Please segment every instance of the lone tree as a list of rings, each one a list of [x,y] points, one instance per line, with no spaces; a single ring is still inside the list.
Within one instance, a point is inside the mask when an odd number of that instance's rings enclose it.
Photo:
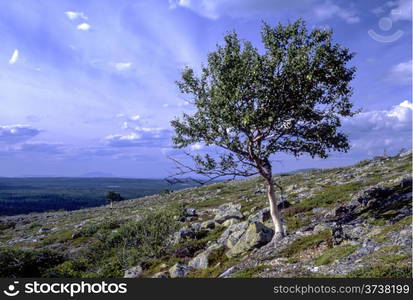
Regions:
[[[106,199],[109,204],[110,202],[110,206],[112,209],[113,205],[113,202],[116,202],[124,200],[124,199],[120,194],[113,191],[108,191],[106,195]]]
[[[212,180],[221,176],[244,176],[261,175],[266,183],[271,216],[275,229],[274,240],[285,235],[277,206],[272,165],[273,155],[282,152],[298,156],[305,154],[315,157],[327,158],[331,151],[348,151],[349,147],[348,137],[337,129],[341,126],[340,118],[355,115],[350,98],[352,90],[349,84],[354,76],[355,68],[346,66],[354,54],[339,44],[332,42],[332,30],[314,29],[309,33],[303,20],[299,18],[296,22],[285,25],[280,24],[274,27],[263,22],[261,36],[264,50],[260,51],[247,41],[240,40],[235,32],[231,32],[225,36],[223,46],[217,45],[217,49],[208,55],[207,65],[202,67],[199,76],[189,66],[182,71],[182,80],[177,82],[180,91],[190,97],[189,102],[195,106],[195,111],[192,115],[186,114],[170,122],[175,131],[173,141],[175,148],[185,148],[191,145],[213,146],[216,152],[200,151],[193,153],[185,152],[192,161],[173,159],[177,163],[178,171],[174,178],[193,172]]]

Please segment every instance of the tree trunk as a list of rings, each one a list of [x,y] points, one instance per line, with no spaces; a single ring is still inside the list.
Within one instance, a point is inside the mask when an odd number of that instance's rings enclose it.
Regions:
[[[110,208],[113,208],[113,201],[111,201],[110,204]]]
[[[270,206],[270,212],[271,216],[274,226],[274,235],[273,240],[275,241],[280,238],[284,237],[284,231],[280,216],[280,214],[277,205],[277,199],[276,199],[274,186],[272,178],[267,179],[267,194]]]

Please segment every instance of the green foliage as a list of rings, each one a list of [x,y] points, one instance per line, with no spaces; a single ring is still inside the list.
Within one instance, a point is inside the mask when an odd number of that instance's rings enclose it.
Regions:
[[[407,225],[411,225],[412,223],[412,216],[408,216],[391,225],[385,226],[381,232],[377,235],[372,238],[376,241],[376,242],[381,243],[385,241],[388,234],[391,232],[399,230],[403,227]]]
[[[372,278],[412,278],[412,267],[398,267],[390,266],[378,265],[376,266],[370,266],[361,268],[357,270],[351,272],[347,274],[347,277]]]
[[[63,262],[64,258],[62,255],[54,251],[43,249],[42,250],[28,251],[13,249],[0,249],[0,277],[40,277],[44,275],[47,270]]]
[[[360,247],[357,245],[342,245],[337,247],[328,249],[324,251],[322,255],[318,257],[314,260],[315,264],[319,266],[322,265],[328,265],[334,262],[335,261],[348,256]]]
[[[346,66],[353,56],[348,49],[338,44],[333,43],[332,31],[316,28],[308,32],[305,22],[300,19],[293,23],[272,27],[264,23],[262,27],[261,36],[264,52],[260,53],[250,42],[240,40],[235,32],[228,33],[224,38],[224,45],[218,45],[216,50],[208,55],[207,63],[198,75],[189,67],[182,72],[182,81],[176,82],[181,92],[188,95],[196,110],[192,115],[186,114],[170,122],[176,133],[172,140],[177,148],[183,148],[195,143],[218,146],[223,151],[215,156],[208,154],[204,156],[187,154],[193,158],[195,166],[188,169],[201,175],[214,177],[226,175],[250,176],[260,174],[267,178],[272,174],[269,156],[280,151],[298,156],[304,154],[326,158],[329,151],[347,151],[349,147],[347,136],[337,130],[341,126],[340,117],[353,116],[351,99],[352,89],[349,84],[354,77],[355,69]]]
[[[357,182],[351,183],[339,185],[329,186],[325,187],[322,191],[309,198],[303,200],[300,204],[303,207],[309,210],[313,208],[329,206],[345,202],[350,200],[352,195],[362,188],[364,184]]]
[[[106,198],[107,202],[111,203],[114,202],[118,202],[124,200],[124,199],[120,194],[113,191],[108,191],[106,195]]]
[[[331,230],[327,229],[315,234],[311,235],[302,237],[295,240],[284,249],[280,252],[280,256],[294,259],[294,256],[308,249],[314,249],[318,247],[321,243],[326,242],[331,247]]]
[[[232,277],[235,278],[253,278],[261,272],[267,268],[271,267],[270,266],[264,265],[260,265],[258,266],[250,268],[247,268],[241,271],[236,272]]]

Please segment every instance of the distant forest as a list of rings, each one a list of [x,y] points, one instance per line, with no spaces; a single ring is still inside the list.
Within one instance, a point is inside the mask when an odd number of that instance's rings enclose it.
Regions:
[[[83,208],[100,206],[106,204],[105,194],[109,191],[113,191],[120,194],[125,199],[129,199],[136,198],[188,187],[193,186],[194,182],[181,183],[171,186],[166,181],[159,179],[136,179],[114,178],[0,178],[0,216],[9,215],[24,214],[32,212],[38,212],[62,210],[75,210]]]

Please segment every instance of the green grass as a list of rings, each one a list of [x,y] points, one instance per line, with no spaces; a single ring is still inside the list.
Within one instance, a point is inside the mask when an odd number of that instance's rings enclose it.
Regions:
[[[231,277],[234,278],[253,278],[257,276],[259,274],[266,269],[270,267],[271,266],[265,265],[261,265],[254,267],[245,269],[237,272]]]
[[[376,242],[381,243],[385,241],[387,237],[387,235],[391,232],[401,230],[404,226],[413,224],[412,223],[412,216],[408,216],[391,225],[385,226],[381,232],[377,235],[372,238],[376,241]]]
[[[324,189],[313,196],[304,200],[301,205],[309,210],[318,207],[326,207],[345,202],[350,200],[352,195],[358,191],[364,186],[360,183],[348,183],[348,184],[329,186],[325,187]]]
[[[386,266],[378,265],[374,266],[364,267],[348,273],[346,277],[350,277],[351,278],[355,277],[362,278],[412,278],[412,267],[402,267]]]
[[[296,258],[295,256],[304,251],[308,249],[314,249],[318,247],[321,243],[326,242],[330,247],[332,243],[331,238],[331,229],[327,229],[315,234],[299,238],[295,240],[284,249],[280,252],[280,256],[290,258],[293,263]]]
[[[343,245],[325,250],[323,254],[315,259],[314,261],[317,266],[324,265],[328,265],[334,262],[335,261],[348,256],[360,247],[359,245]]]

